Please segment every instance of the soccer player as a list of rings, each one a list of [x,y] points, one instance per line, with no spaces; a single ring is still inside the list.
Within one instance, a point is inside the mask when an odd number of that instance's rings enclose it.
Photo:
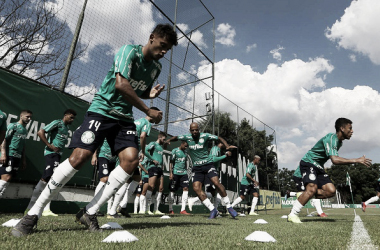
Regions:
[[[104,141],[100,148],[96,150],[92,157],[91,164],[95,167],[97,167],[99,182],[95,190],[94,197],[98,194],[106,184],[108,180],[110,173],[115,169],[116,165],[116,160],[117,156],[112,154],[112,151],[106,139]],[[111,207],[113,203],[113,196],[107,201],[107,218],[112,218],[119,217],[115,214],[110,214]]]
[[[41,178],[35,187],[33,191],[31,199],[26,209],[25,214],[29,211],[47,184],[54,172],[56,167],[58,167],[63,151],[68,140],[69,134],[69,126],[74,120],[76,116],[76,112],[72,109],[67,109],[64,113],[63,119],[58,119],[53,121],[38,131],[38,135],[42,142],[46,145],[44,151],[45,163],[45,167],[44,172]],[[43,211],[42,216],[59,216],[52,212],[50,208],[50,201],[45,207]],[[46,133],[48,134],[48,138],[46,137]]]
[[[293,179],[296,185],[297,191],[299,192],[290,192],[288,191],[286,196],[294,197],[296,196],[297,198],[304,192],[305,188],[304,184],[302,180],[302,176],[301,174],[300,167],[298,166],[293,175]],[[316,209],[319,217],[327,217],[327,216],[323,211],[321,205],[321,200],[319,199],[312,199],[312,203]]]
[[[132,195],[139,183],[141,179],[140,171],[137,167],[131,179],[130,178],[126,184],[121,187],[115,195],[115,198],[111,210],[120,213],[127,217],[131,217],[128,212],[127,209],[128,200]],[[151,117],[145,116],[147,117],[136,120],[135,119],[136,131],[138,139],[139,150],[142,150],[139,157],[142,159],[144,158],[146,143],[146,138],[149,137],[151,128],[151,123],[154,123],[154,121]],[[155,110],[160,111],[157,107],[150,107]]]
[[[295,223],[302,223],[298,216],[299,213],[306,203],[314,196],[318,199],[334,197],[336,189],[329,177],[326,173],[323,166],[326,161],[330,158],[334,165],[342,165],[358,163],[362,164],[366,166],[370,166],[372,161],[364,156],[354,159],[349,159],[343,158],[338,155],[338,150],[341,148],[343,140],[349,140],[353,134],[352,121],[345,118],[338,118],[335,123],[336,133],[329,133],[318,141],[311,150],[310,149],[300,161],[300,168],[303,182],[306,190],[297,198],[289,215],[288,216],[288,221]]]
[[[148,180],[149,185],[146,194],[146,198],[148,205],[150,200],[152,197],[152,193],[156,185],[160,187],[159,188],[156,199],[157,203],[155,203],[153,214],[158,215],[164,214],[158,210],[159,206],[161,200],[163,188],[163,150],[162,146],[163,146],[167,135],[163,132],[159,132],[157,141],[150,142],[145,149],[145,155],[148,159],[146,164],[148,165],[149,181]],[[141,212],[141,207],[140,210]]]
[[[368,199],[366,202],[362,202],[362,211],[365,212],[366,208],[367,205],[371,203],[376,202],[379,200],[380,196],[380,177],[377,181],[376,186],[377,195],[372,197],[373,198]]]
[[[7,128],[6,123],[7,117],[5,113],[3,113],[0,109],[0,145],[1,145],[5,137],[6,132]],[[4,164],[6,162],[2,162],[0,158],[0,164]]]
[[[33,207],[29,211],[12,230],[12,235],[18,237],[30,234],[37,223],[42,210],[47,204],[85,163],[106,138],[113,153],[118,155],[120,163],[109,176],[107,184],[103,191],[98,193],[87,206],[76,215],[77,221],[84,225],[92,232],[102,231],[99,227],[96,214],[101,205],[105,203],[131,176],[138,165],[138,149],[135,124],[134,124],[132,108],[135,107],[154,119],[158,123],[162,118],[162,112],[148,108],[140,98],[150,99],[158,97],[165,87],[158,84],[152,88],[161,71],[161,65],[158,61],[177,43],[177,35],[170,24],[158,24],[150,35],[146,45],[124,45],[116,55],[112,66],[104,80],[99,90],[95,95],[82,124],[73,136],[70,147],[75,148],[71,156],[57,167],[52,177]]]
[[[186,161],[187,155],[186,150],[188,146],[187,141],[182,141],[179,147],[172,150],[171,155],[171,160],[169,168],[170,173],[169,180],[170,178],[169,187],[170,193],[168,198],[169,206],[169,214],[174,214],[173,207],[174,197],[174,193],[181,187],[183,191],[182,196],[182,202],[180,214],[191,215],[185,210],[188,197],[188,193],[189,181],[187,173]]]
[[[12,177],[16,175],[20,166],[20,160],[21,162],[21,168],[26,169],[25,145],[25,141],[27,134],[26,126],[31,119],[33,113],[29,110],[23,110],[20,114],[20,118],[18,122],[12,123],[8,125],[6,132],[5,138],[1,145],[1,149],[0,158],[2,163],[0,163],[0,198],[2,197]]]
[[[255,155],[253,161],[251,162],[247,165],[246,172],[241,181],[240,186],[240,197],[236,198],[232,205],[232,207],[236,206],[238,204],[243,200],[244,200],[247,195],[252,194],[253,194],[253,198],[251,204],[251,209],[249,215],[258,215],[258,214],[254,212],[256,205],[258,201],[259,193],[259,191],[257,187],[259,187],[259,183],[255,180],[256,170],[261,158],[257,155]]]
[[[150,212],[150,206],[147,211],[146,195],[149,185],[149,172],[147,171],[148,167],[147,161],[148,163],[148,159],[145,155],[144,157],[139,164],[139,166],[142,171],[141,170],[142,186],[142,191],[140,197],[140,207],[139,214],[144,214],[147,212],[148,214],[152,214],[154,213]],[[145,171],[143,169],[144,167]]]
[[[237,147],[228,145],[223,138],[207,133],[200,133],[199,126],[196,122],[190,123],[190,134],[175,136],[167,140],[166,143],[170,143],[170,141],[185,140],[189,146],[189,154],[193,164],[192,172],[193,174],[193,188],[202,202],[210,211],[209,219],[214,219],[219,215],[218,211],[207,197],[202,188],[206,177],[210,178],[211,182],[214,184],[222,198],[222,200],[225,204],[229,213],[234,219],[237,215],[237,212],[232,208],[224,186],[219,182],[219,178],[213,163],[212,157],[209,155],[207,146],[209,141],[214,140],[220,140],[228,150]]]
[[[210,155],[212,158],[216,171],[219,172],[220,168],[220,162],[228,156],[231,156],[231,152],[227,151],[222,157],[221,153],[221,149],[224,148],[224,144],[219,140],[218,140],[215,146],[212,147],[210,151]],[[208,177],[206,177],[204,183],[206,196],[210,199],[210,198],[214,197],[214,207],[217,209],[221,201],[221,197],[219,193],[217,192],[216,188]],[[189,204],[189,210],[192,211],[192,207],[195,202],[199,201],[199,197],[193,197],[195,198],[190,198],[188,202]]]

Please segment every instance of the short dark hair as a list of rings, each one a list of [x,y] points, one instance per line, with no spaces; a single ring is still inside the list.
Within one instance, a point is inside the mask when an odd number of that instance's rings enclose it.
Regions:
[[[160,111],[160,109],[156,107],[151,107],[149,108],[157,111]]]
[[[33,114],[34,113],[30,110],[29,110],[25,109],[27,110],[22,110],[20,113],[20,115],[27,113],[29,114]]]
[[[158,134],[158,138],[163,137],[167,137],[167,134],[165,132],[161,132]]]
[[[76,111],[72,109],[67,109],[64,113],[64,115],[69,114],[71,114],[75,116],[77,115]]]
[[[352,121],[346,118],[338,118],[335,123],[335,128],[337,133],[339,131],[341,127],[343,127],[348,124],[352,124]]]
[[[156,34],[161,37],[166,39],[175,46],[178,44],[177,38],[177,34],[174,30],[172,25],[168,24],[158,24],[154,29],[152,33],[152,34]]]

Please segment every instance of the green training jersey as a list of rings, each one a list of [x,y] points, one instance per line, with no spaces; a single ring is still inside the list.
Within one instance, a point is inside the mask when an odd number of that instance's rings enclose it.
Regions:
[[[134,122],[136,126],[137,135],[138,139],[138,144],[141,148],[140,141],[140,137],[143,132],[146,132],[147,137],[149,137],[151,128],[151,124],[146,118],[142,118],[140,119],[134,121]]]
[[[294,176],[299,178],[303,178],[302,177],[300,170],[300,166],[298,166],[293,175]]]
[[[27,135],[27,131],[25,127],[20,124],[21,123],[15,122],[17,123],[12,123],[8,125],[5,138],[6,142],[6,148],[7,156],[11,156],[17,158],[21,158],[25,144],[25,140]],[[1,157],[1,153],[0,151],[0,155]]]
[[[254,183],[249,179],[248,180],[247,174],[251,175],[252,178],[255,179],[256,171],[256,167],[252,162],[247,165],[246,172],[244,176],[241,181],[241,184],[244,185],[250,185]]]
[[[111,162],[115,162],[117,157],[116,155],[112,155],[112,152],[107,140],[106,138],[100,148],[98,157],[102,157],[105,158]],[[119,166],[119,163],[118,164]]]
[[[47,125],[43,128],[48,135],[48,142],[58,148],[59,148],[59,152],[56,152],[62,156],[63,150],[68,140],[69,131],[69,127],[64,123],[62,119],[52,121],[50,124]],[[46,146],[45,147],[44,154],[45,156],[49,154],[55,153],[57,153],[52,150]]]
[[[329,160],[330,156],[338,156],[338,151],[341,147],[343,142],[339,140],[336,134],[337,133],[329,133],[318,141],[311,150],[308,151],[302,159],[304,161],[312,164],[317,167],[321,169],[324,169],[323,165],[324,165],[327,160]]]
[[[147,171],[149,169],[149,165],[148,167],[149,164],[147,164],[148,162],[148,158],[146,157],[144,157],[141,163],[141,166],[142,164]],[[149,174],[144,172],[145,171],[141,170],[141,177],[142,179],[147,178],[149,178]]]
[[[150,142],[147,146],[145,150],[145,155],[148,159],[147,166],[148,164],[150,168],[151,167],[156,164],[152,163],[155,159],[158,163],[157,167],[162,168],[163,160],[163,149],[161,145],[158,142],[154,141],[155,142]]]
[[[6,131],[7,129],[6,123],[7,117],[5,113],[3,113],[0,109],[0,131]],[[2,143],[1,141],[0,144]]]
[[[173,165],[173,174],[179,175],[183,175],[187,174],[187,170],[186,161],[187,154],[182,150],[180,148],[176,148],[172,150],[171,155],[171,161]]]
[[[217,171],[220,167],[221,160],[225,159],[227,157],[226,155],[222,156],[221,155],[221,149],[217,146],[213,146],[211,149],[210,154],[213,158],[214,166],[216,169]]]
[[[102,84],[99,90],[94,97],[91,105],[88,110],[117,120],[121,120],[129,122],[133,122],[132,104],[128,103],[115,88],[116,78],[117,73],[127,79],[139,98],[145,91],[150,91],[152,85],[158,77],[161,71],[161,64],[157,61],[146,62],[143,55],[141,45],[124,45],[115,56],[113,64]]]
[[[213,162],[212,156],[209,154],[208,149],[208,141],[213,140],[218,140],[218,136],[207,133],[200,133],[199,139],[195,141],[192,136],[191,134],[182,135],[178,136],[178,140],[186,141],[188,143],[189,153],[191,159],[193,164],[193,166],[199,166],[204,165],[208,163]]]

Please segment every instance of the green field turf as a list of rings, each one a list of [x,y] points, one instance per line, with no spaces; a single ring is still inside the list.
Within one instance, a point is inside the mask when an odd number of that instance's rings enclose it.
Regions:
[[[74,223],[74,215],[61,215],[57,217],[44,217],[39,220],[37,231],[33,234],[24,238],[14,238],[10,233],[10,228],[0,226],[0,249],[144,249],[250,249],[254,248],[261,249],[347,249],[349,245],[354,221],[354,209],[325,209],[325,213],[328,214],[328,218],[306,217],[306,208],[301,215],[302,224],[293,224],[279,217],[288,214],[289,209],[273,210],[266,213],[261,210],[259,216],[253,216],[239,217],[235,220],[227,215],[215,220],[207,220],[207,214],[187,216],[173,215],[171,219],[160,219],[160,216],[151,216],[133,215],[133,218],[115,219],[108,219],[104,217],[98,217],[100,225],[110,221],[119,223],[124,229],[136,236],[140,240],[129,243],[102,243],[101,241],[113,232],[112,230],[101,233],[90,233],[81,225]],[[364,214],[360,209],[356,209],[356,213],[360,216],[375,246],[380,246],[380,235],[377,229],[380,218],[380,209],[370,208]],[[278,241],[274,243],[267,243],[247,241],[244,238],[255,231],[266,231]],[[22,214],[0,214],[0,225],[13,218],[20,218]],[[269,224],[253,224],[256,219],[265,219]]]

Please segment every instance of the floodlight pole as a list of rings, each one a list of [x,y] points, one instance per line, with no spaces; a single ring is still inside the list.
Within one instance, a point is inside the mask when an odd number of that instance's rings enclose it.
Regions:
[[[80,32],[84,18],[84,15],[87,3],[88,0],[85,0],[84,4],[83,5],[82,10],[78,19],[78,20],[76,28],[71,45],[68,57],[66,63],[65,68],[60,85],[60,86],[59,90],[63,93],[67,83],[67,80],[71,66],[71,65],[74,55]]]
[[[165,112],[164,131],[166,133],[168,133],[168,129],[169,113],[170,100],[171,84],[171,79],[172,63],[173,51],[173,47],[171,50],[170,59],[169,72],[168,77],[167,88],[166,103]],[[173,29],[175,32],[176,28],[176,24],[177,8],[178,0],[176,0],[175,9],[174,22]]]

